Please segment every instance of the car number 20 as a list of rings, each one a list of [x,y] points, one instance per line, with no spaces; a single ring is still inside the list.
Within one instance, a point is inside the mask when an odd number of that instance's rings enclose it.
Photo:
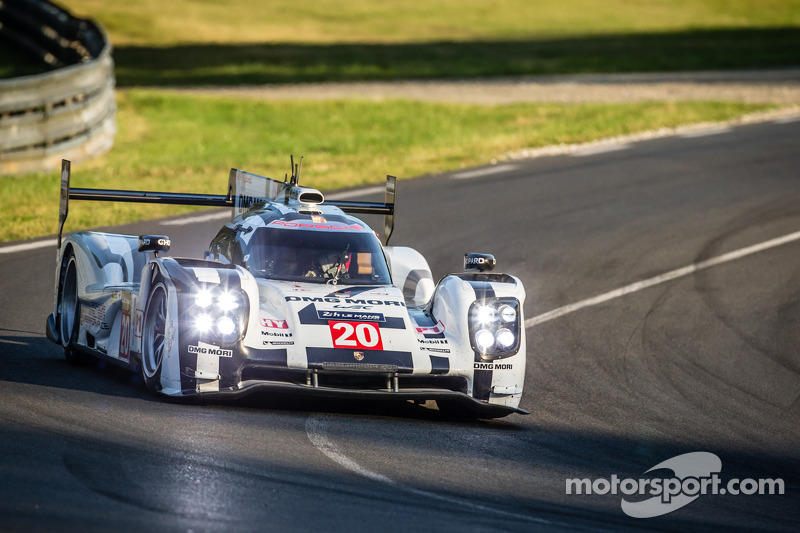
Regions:
[[[383,350],[380,330],[377,324],[372,322],[353,322],[329,321],[329,327],[331,332],[334,348],[339,348],[369,350]]]

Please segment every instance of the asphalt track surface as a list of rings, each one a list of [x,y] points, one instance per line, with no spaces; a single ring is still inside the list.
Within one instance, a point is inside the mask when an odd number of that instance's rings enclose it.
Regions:
[[[462,173],[400,182],[395,244],[414,246],[426,255],[436,277],[459,269],[465,251],[494,252],[500,269],[523,278],[528,294],[524,312],[529,322],[553,310],[691,265],[711,265],[537,323],[528,329],[528,363],[523,406],[533,413],[475,422],[444,418],[435,408],[410,404],[306,401],[288,397],[256,397],[234,404],[185,405],[152,398],[134,376],[112,367],[71,367],[42,333],[51,308],[55,250],[50,247],[0,255],[0,531],[439,531],[800,530],[800,240],[790,240],[717,264],[706,260],[800,231],[800,122],[781,121],[641,142],[614,151],[540,158]],[[655,518],[632,518],[621,512],[621,495],[567,495],[566,479],[637,478],[663,460],[694,451],[714,452],[722,461],[721,480],[783,478],[786,495],[704,495],[677,511]],[[171,234],[175,255],[199,254],[222,220],[181,225],[135,224],[121,231]]]

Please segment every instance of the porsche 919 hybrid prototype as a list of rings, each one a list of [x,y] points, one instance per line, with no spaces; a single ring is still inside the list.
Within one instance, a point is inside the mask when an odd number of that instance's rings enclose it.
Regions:
[[[524,288],[517,277],[491,272],[496,260],[489,254],[466,253],[463,273],[448,274],[435,285],[426,259],[412,248],[387,245],[394,223],[395,177],[387,177],[385,202],[326,201],[319,191],[298,185],[299,166],[292,165],[292,176],[281,182],[232,168],[227,196],[70,188],[70,162],[62,162],[60,213],[54,311],[47,319],[47,337],[62,346],[67,360],[79,364],[92,355],[140,373],[149,391],[173,397],[227,398],[258,391],[381,400],[435,401],[441,410],[485,418],[528,412],[519,408],[525,373]],[[219,230],[202,259],[164,256],[171,244],[168,235],[123,235],[81,230],[61,239],[70,199],[178,204],[233,208],[232,218]],[[366,224],[350,214],[384,215],[383,240]]]

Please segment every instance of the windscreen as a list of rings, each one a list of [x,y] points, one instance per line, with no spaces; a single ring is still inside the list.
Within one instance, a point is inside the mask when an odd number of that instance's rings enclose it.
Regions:
[[[325,231],[294,229],[282,229],[268,226],[256,229],[244,258],[244,264],[254,276],[270,279],[324,283],[336,283],[354,285],[391,284],[388,267],[377,237],[368,231]]]

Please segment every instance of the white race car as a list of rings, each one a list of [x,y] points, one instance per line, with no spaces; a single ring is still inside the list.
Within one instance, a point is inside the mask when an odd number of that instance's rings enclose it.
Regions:
[[[523,311],[525,292],[519,278],[491,272],[496,260],[489,254],[465,254],[465,273],[449,274],[435,285],[425,257],[409,247],[386,246],[394,224],[395,177],[388,177],[385,203],[337,201],[327,203],[319,191],[298,186],[299,167],[292,165],[292,178],[283,182],[232,169],[227,196],[83,189],[69,189],[70,164],[64,160],[62,168],[58,266],[56,271],[54,312],[47,319],[47,337],[62,346],[67,360],[79,364],[92,355],[140,372],[149,391],[173,397],[233,397],[260,390],[365,399],[435,401],[440,409],[485,418],[528,412],[519,408],[525,374],[526,350]],[[165,257],[171,242],[163,235],[136,236],[82,231],[60,238],[70,199],[183,204],[233,207],[232,219],[221,228],[203,259]],[[383,243],[364,222],[345,213],[384,214]]]

